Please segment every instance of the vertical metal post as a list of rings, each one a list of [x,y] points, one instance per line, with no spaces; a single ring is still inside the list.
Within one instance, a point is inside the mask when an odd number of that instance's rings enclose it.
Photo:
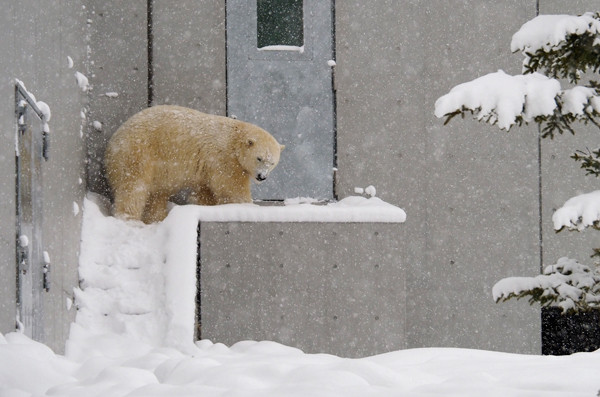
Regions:
[[[198,340],[202,339],[202,312],[201,297],[202,293],[201,272],[201,224],[202,223],[198,222],[197,231],[197,248],[196,271],[196,287],[197,285],[196,294],[196,320],[195,339]]]

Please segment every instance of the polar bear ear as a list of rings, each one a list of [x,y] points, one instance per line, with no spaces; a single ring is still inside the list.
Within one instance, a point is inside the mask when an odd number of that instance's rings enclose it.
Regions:
[[[284,150],[285,149],[285,145],[280,145],[280,152]]]

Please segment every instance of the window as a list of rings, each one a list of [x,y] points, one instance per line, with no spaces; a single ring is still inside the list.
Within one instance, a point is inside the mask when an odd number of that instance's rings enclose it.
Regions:
[[[303,47],[304,43],[303,0],[257,0],[257,47],[260,49],[274,49],[299,48]]]

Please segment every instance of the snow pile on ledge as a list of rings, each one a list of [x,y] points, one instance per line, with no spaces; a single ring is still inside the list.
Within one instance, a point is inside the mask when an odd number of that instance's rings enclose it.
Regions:
[[[230,204],[215,206],[176,206],[170,211],[176,213],[185,212],[187,216],[195,218],[199,221],[212,222],[329,222],[346,223],[350,222],[367,223],[403,223],[406,219],[406,214],[402,209],[385,202],[375,196],[370,198],[355,196],[351,196],[336,202],[324,204],[319,204],[310,199],[304,198],[289,199],[285,200],[284,205],[270,205],[266,206],[253,204]]]
[[[511,42],[511,51],[536,52],[539,48],[548,51],[557,46],[565,40],[568,35],[572,34],[576,34],[580,35],[586,32],[596,34],[600,32],[600,21],[594,18],[594,14],[589,12],[580,16],[566,15],[541,15],[525,23],[513,36]]]
[[[138,222],[127,222],[107,215],[109,206],[100,196],[89,194],[84,203],[81,250],[79,267],[80,289],[75,290],[75,303],[78,310],[75,323],[93,333],[127,335],[154,346],[174,346],[184,350],[192,345],[195,319],[196,269],[196,233],[197,221],[168,217],[163,223],[148,225]]]
[[[564,227],[571,229],[583,230],[584,228],[595,225],[600,219],[600,189],[593,192],[576,196],[566,201],[564,205],[554,213],[552,219],[555,230],[560,230]]]

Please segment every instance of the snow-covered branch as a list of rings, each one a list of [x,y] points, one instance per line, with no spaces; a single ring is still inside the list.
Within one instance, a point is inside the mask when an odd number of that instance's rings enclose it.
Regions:
[[[557,106],[555,99],[561,91],[560,82],[539,73],[511,76],[500,70],[476,79],[456,86],[447,94],[439,98],[435,104],[435,115],[439,118],[446,117],[450,118],[457,114],[469,111],[473,113],[475,118],[497,125],[502,129],[509,130],[513,125],[522,121],[528,122],[539,116],[547,116],[552,115]]]
[[[544,307],[559,307],[565,312],[587,310],[600,307],[600,273],[597,268],[591,268],[576,261],[565,257],[558,260],[555,265],[547,266],[542,274],[535,277],[511,277],[503,279],[494,285],[492,293],[496,302],[505,301],[512,298],[519,299],[528,296],[531,304],[538,302]]]
[[[582,230],[589,226],[597,227],[600,222],[600,189],[593,192],[576,196],[566,201],[565,204],[554,213],[552,219],[555,230],[560,230],[566,228],[573,230]]]
[[[600,20],[597,19],[597,14],[589,12],[580,16],[568,15],[540,15],[524,24],[513,36],[511,42],[511,51],[515,52],[520,51],[524,53],[532,53],[542,49],[547,52],[557,48],[563,45],[569,35],[598,34],[600,31]]]
[[[600,114],[600,85],[595,81],[590,81],[585,85],[577,85],[563,90],[557,78],[568,78],[571,83],[576,84],[584,72],[596,72],[600,71],[600,13],[587,13],[581,16],[559,15],[541,15],[524,24],[518,32],[513,35],[511,46],[513,52],[520,50],[524,54],[523,74],[514,76],[509,75],[500,70],[454,87],[449,93],[439,98],[435,104],[435,115],[439,118],[446,117],[446,123],[455,116],[470,113],[477,119],[497,126],[508,131],[513,125],[532,122],[547,123],[543,131],[544,136],[553,136],[554,132],[573,131],[569,123],[576,121],[591,122],[599,126],[597,118]]]
[[[536,72],[531,74],[511,76],[500,70],[455,87],[447,94],[439,98],[435,104],[435,115],[439,118],[445,117],[449,120],[458,114],[472,113],[477,120],[487,122],[493,125],[497,124],[502,129],[509,130],[513,125],[535,121],[539,118],[549,118],[553,116],[568,116],[573,119],[587,120],[600,114],[600,98],[594,88],[583,86],[577,86],[563,90],[559,81]]]
[[[541,15],[523,25],[513,37],[511,44],[513,52],[520,50],[524,54],[523,69],[524,74],[541,71],[555,78],[566,78],[572,83],[576,83],[585,72],[598,72],[600,68],[598,60],[600,56],[600,13],[587,13],[580,16],[562,15]]]

